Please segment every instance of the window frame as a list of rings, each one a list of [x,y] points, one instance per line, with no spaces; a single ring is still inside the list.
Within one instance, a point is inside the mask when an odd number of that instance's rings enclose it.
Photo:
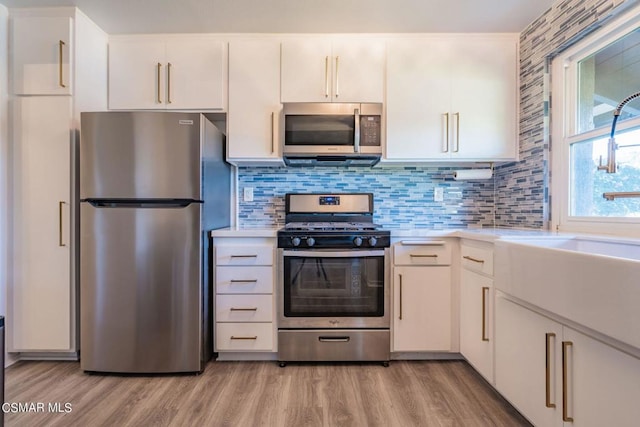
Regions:
[[[608,137],[611,127],[604,127],[576,134],[578,119],[577,103],[578,91],[578,65],[580,61],[640,27],[640,7],[637,7],[606,24],[595,33],[582,39],[553,59],[551,66],[551,127],[552,146],[550,152],[551,225],[553,230],[565,232],[623,235],[629,237],[640,237],[640,218],[614,217],[587,217],[570,215],[571,184],[570,179],[570,150],[573,143],[590,140],[599,137]],[[640,117],[618,122],[616,128],[617,133],[633,128],[640,128]]]

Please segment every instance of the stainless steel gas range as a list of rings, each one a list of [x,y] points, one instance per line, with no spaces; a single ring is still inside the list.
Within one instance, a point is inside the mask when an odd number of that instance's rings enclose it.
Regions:
[[[278,276],[278,357],[282,367],[288,361],[382,361],[386,366],[390,352],[390,300],[388,254],[390,243],[390,232],[373,223],[373,195],[369,193],[330,194],[287,194],[285,200],[286,226],[278,232],[279,263]]]

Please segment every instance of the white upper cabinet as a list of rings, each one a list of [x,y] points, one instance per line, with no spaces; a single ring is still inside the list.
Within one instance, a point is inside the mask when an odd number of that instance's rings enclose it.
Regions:
[[[492,38],[472,37],[453,41],[450,51],[456,53],[452,59],[452,88],[451,105],[452,125],[450,149],[453,159],[476,160],[507,160],[516,158],[517,139],[518,77],[517,42],[515,38]]]
[[[132,40],[124,42],[111,41],[109,47],[109,109],[164,109],[164,74],[161,69],[163,64],[165,49],[164,43],[151,40]]]
[[[518,85],[517,36],[470,35],[466,36],[434,36],[394,39],[388,43],[387,94],[387,143],[386,156],[387,160],[434,161],[487,161],[514,160],[517,156],[517,105]]]
[[[225,109],[225,46],[221,41],[205,40],[175,41],[168,41],[166,45],[167,87],[166,104],[168,109],[213,109],[220,110]]]
[[[384,42],[373,39],[369,40],[348,40],[311,39],[307,40],[286,40],[282,44],[281,102],[347,102],[357,103],[364,102],[377,103],[384,101],[384,73],[386,48]]]
[[[109,109],[176,109],[221,110],[225,109],[225,47],[222,42],[208,38],[170,39],[139,36],[129,36],[120,38],[112,38],[109,47]]]
[[[272,40],[256,40],[231,41],[229,45],[229,102],[227,124],[228,129],[227,142],[227,157],[230,162],[238,164],[265,164],[282,165],[282,146],[281,137],[282,105],[280,101],[280,42]]]
[[[419,159],[445,159],[449,157],[447,128],[445,118],[450,109],[450,71],[447,63],[450,55],[445,44],[430,40],[413,39],[407,40],[398,39],[389,42],[387,56],[387,97],[386,101],[387,119],[387,158],[400,160]]]
[[[73,17],[55,17],[16,16],[11,18],[11,30],[12,92],[17,95],[72,95],[72,87],[73,77],[71,73],[72,53],[72,31]]]

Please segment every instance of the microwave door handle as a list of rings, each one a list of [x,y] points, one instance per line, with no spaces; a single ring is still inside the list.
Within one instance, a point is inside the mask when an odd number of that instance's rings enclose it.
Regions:
[[[354,129],[354,152],[359,154],[360,150],[360,110],[355,108],[354,113],[355,118]]]

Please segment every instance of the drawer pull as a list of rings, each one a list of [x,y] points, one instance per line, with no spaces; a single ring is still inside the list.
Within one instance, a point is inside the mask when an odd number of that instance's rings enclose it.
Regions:
[[[257,340],[258,337],[256,336],[231,336],[230,339],[233,340]]]
[[[318,338],[320,342],[349,342],[351,337],[347,336],[341,336],[331,337],[325,336],[321,336]]]
[[[259,309],[256,307],[240,308],[232,307],[231,306],[230,311],[256,311]]]
[[[157,102],[158,104],[162,103],[161,96],[161,70],[162,64],[158,62],[157,65]]]
[[[402,287],[402,274],[399,274],[399,320],[402,320],[402,302],[403,298]]]
[[[546,351],[545,364],[545,404],[547,408],[554,408],[556,407],[555,403],[551,403],[551,346],[550,342],[551,338],[555,339],[556,335],[555,333],[546,333],[545,336]]]
[[[65,44],[65,42],[61,40],[59,40],[59,86],[66,89],[66,85],[64,84],[63,73],[63,52]]]
[[[462,258],[476,263],[484,264],[485,262],[484,260],[471,257],[472,256],[466,256],[466,255]]]
[[[254,254],[255,255],[231,255],[230,258],[256,258],[259,256]]]
[[[562,417],[563,421],[568,422],[572,422],[575,420],[568,415],[568,396],[569,390],[568,379],[568,348],[574,344],[570,341],[563,341],[562,344],[562,392],[563,408],[562,413]]]
[[[410,254],[408,255],[412,258],[436,258],[439,256],[436,254]]]
[[[231,278],[230,283],[257,283],[258,280],[256,279],[232,279]]]
[[[482,287],[482,341],[489,341],[487,330],[486,313],[487,315],[487,294],[489,291],[489,287]]]
[[[412,240],[404,240],[399,243],[404,246],[442,246],[446,245],[446,242],[441,240],[428,240],[424,241]]]

